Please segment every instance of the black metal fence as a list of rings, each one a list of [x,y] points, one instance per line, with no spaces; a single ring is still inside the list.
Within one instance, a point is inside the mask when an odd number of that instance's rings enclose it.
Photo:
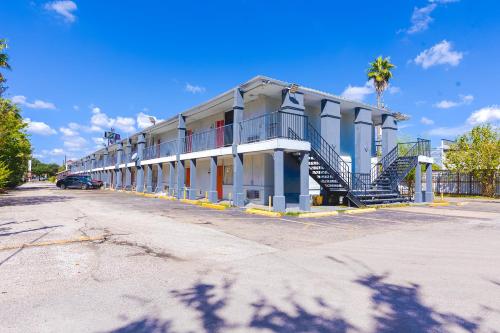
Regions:
[[[468,195],[482,195],[482,185],[472,174],[462,173],[456,173],[449,171],[433,171],[433,189],[436,194],[445,194]],[[496,195],[500,196],[500,173],[496,173]]]

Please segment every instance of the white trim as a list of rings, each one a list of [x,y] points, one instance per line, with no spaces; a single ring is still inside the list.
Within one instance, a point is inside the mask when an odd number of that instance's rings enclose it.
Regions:
[[[162,157],[153,159],[145,160],[141,161],[141,165],[157,164],[161,163],[170,162],[176,161],[176,155],[172,155],[170,156]]]
[[[310,142],[278,138],[279,139],[274,139],[239,145],[237,148],[237,153],[245,153],[261,151],[265,151],[279,149],[294,151],[310,151],[311,147]]]
[[[196,152],[181,154],[180,157],[181,160],[185,160],[196,159],[214,156],[231,155],[232,153],[232,148],[231,146],[229,147],[225,147],[207,150]]]
[[[434,163],[434,158],[423,155],[419,155],[418,158],[418,162],[421,163]]]

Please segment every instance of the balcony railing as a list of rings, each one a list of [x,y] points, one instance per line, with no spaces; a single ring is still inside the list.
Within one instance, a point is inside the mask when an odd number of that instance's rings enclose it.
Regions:
[[[233,123],[228,125],[222,126],[196,133],[190,135],[181,140],[181,153],[187,153],[220,148],[227,146],[231,146],[233,142]]]
[[[291,138],[290,133],[291,131],[296,135],[293,137],[299,140],[304,140],[307,128],[307,116],[280,111],[248,119],[241,122],[240,143],[249,143],[267,140],[277,138]]]
[[[163,157],[171,156],[176,155],[177,152],[178,140],[176,139],[169,141],[158,144],[145,148],[144,153],[144,158],[145,160]]]

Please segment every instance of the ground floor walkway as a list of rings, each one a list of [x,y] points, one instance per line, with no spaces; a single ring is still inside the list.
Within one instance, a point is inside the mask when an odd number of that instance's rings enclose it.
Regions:
[[[236,209],[216,211],[175,201],[169,201],[109,191],[60,190],[46,183],[26,185],[0,198],[0,325],[1,332],[355,332],[493,332],[500,327],[500,204],[496,201],[472,201],[462,206],[436,207],[407,207],[378,210],[374,213],[348,216],[344,215],[312,219],[288,216],[277,218],[247,215]]]

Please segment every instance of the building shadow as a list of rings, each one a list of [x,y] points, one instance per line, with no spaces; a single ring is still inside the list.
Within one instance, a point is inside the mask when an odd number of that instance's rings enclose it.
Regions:
[[[23,197],[0,197],[0,207],[13,206],[25,206],[45,204],[47,203],[64,202],[74,198],[67,196],[25,196]]]

